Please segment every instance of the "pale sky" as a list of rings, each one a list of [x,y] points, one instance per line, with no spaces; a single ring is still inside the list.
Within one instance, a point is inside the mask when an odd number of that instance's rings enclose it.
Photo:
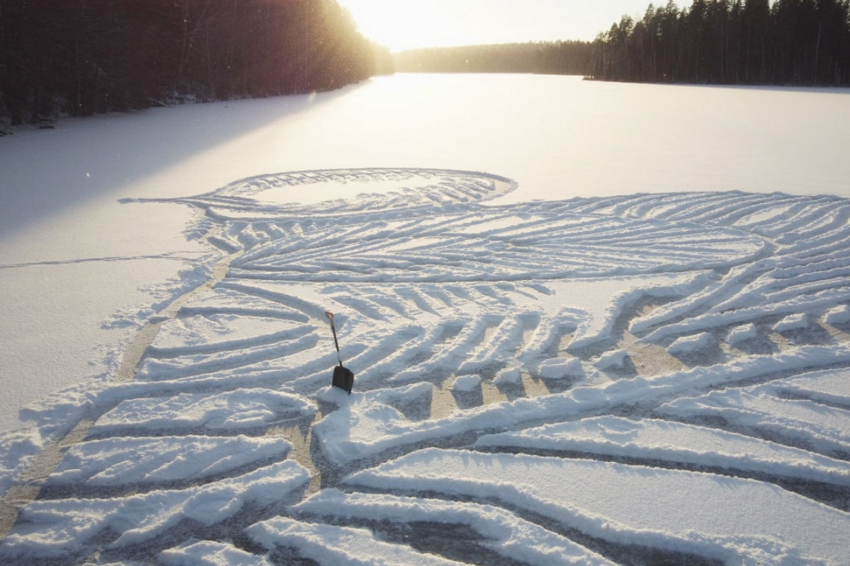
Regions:
[[[446,46],[556,40],[593,40],[600,31],[606,31],[626,13],[636,19],[643,16],[651,0],[337,0],[349,9],[364,35],[394,51],[420,47]],[[681,7],[690,6],[690,0],[680,0],[676,3]],[[656,0],[655,6],[666,5],[667,0]]]

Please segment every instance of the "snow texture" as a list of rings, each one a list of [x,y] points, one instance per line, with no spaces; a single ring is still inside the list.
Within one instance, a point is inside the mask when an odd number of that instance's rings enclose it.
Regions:
[[[194,290],[162,312],[130,382],[66,392],[65,398],[32,411],[57,430],[69,414],[92,415],[88,436],[74,442],[45,479],[41,498],[24,505],[0,548],[0,558],[21,559],[87,557],[102,547],[116,559],[128,558],[153,539],[149,554],[165,561],[273,563],[285,556],[327,563],[465,563],[477,556],[541,564],[617,563],[625,551],[640,561],[705,559],[747,563],[841,563],[849,505],[850,399],[846,369],[819,369],[850,364],[850,337],[833,323],[850,301],[847,223],[820,220],[850,206],[838,199],[724,193],[649,195],[485,206],[514,186],[510,180],[483,173],[418,169],[367,169],[297,172],[252,178],[194,197],[167,200],[197,207],[229,267],[212,285]],[[396,184],[401,190],[304,205],[279,198],[284,187],[352,183]],[[43,443],[25,435],[7,441],[6,486],[42,449]],[[339,359],[357,375],[351,395],[328,385]],[[747,212],[773,206],[779,211],[752,226]],[[334,311],[340,358],[323,315]],[[232,547],[230,541],[246,535],[255,545]]]
[[[688,177],[675,170],[650,193],[634,192],[658,181],[629,142],[611,156],[634,181],[611,183],[612,167],[600,161],[598,115],[589,116],[587,135],[556,144],[558,159],[528,142],[572,126],[560,120],[517,120],[545,131],[499,130],[499,153],[448,118],[411,124],[397,108],[380,168],[355,166],[376,160],[370,144],[350,144],[352,136],[327,137],[353,100],[374,109],[362,94],[402,83],[388,79],[302,104],[298,120],[281,120],[279,101],[218,104],[216,120],[200,120],[192,133],[176,127],[175,137],[209,134],[203,154],[172,161],[165,135],[157,168],[128,169],[127,182],[91,167],[99,198],[51,221],[1,224],[19,231],[2,245],[4,297],[45,288],[48,272],[75,297],[72,310],[48,293],[44,312],[58,312],[55,352],[43,338],[31,349],[7,323],[2,328],[16,354],[3,359],[3,375],[55,372],[77,376],[22,412],[35,426],[0,436],[0,562],[7,564],[277,564],[281,563],[432,564],[470,563],[581,564],[626,563],[847,564],[850,523],[850,246],[850,202],[840,196],[779,194],[771,178],[820,192],[847,184],[845,97],[807,93],[834,113],[816,131],[832,140],[815,153],[836,169],[799,172],[799,140],[774,129],[769,156],[759,136],[732,152],[726,128],[706,119],[690,147],[654,119],[634,126],[665,139],[651,155],[689,155],[722,137],[722,155],[771,162],[773,176],[753,167],[732,168],[731,183],[718,183],[718,159],[688,163]],[[23,178],[5,155],[22,158],[32,136],[15,136],[0,161],[15,183],[48,195],[88,163],[62,152],[61,174]],[[748,118],[763,99],[781,104],[777,92],[684,87],[702,107],[703,97],[751,101],[735,108]],[[123,244],[120,230],[169,210],[151,231],[162,230],[161,238]],[[418,151],[414,161],[395,132],[439,139],[440,152]],[[352,395],[330,386],[332,370],[341,361],[356,374]],[[252,131],[232,125],[248,103],[268,110]],[[585,169],[592,197],[573,197],[569,168]],[[136,281],[118,280],[110,263],[139,267],[151,262]],[[292,141],[311,150],[307,165],[292,167]],[[340,352],[335,347],[324,311],[334,312]],[[775,158],[787,137],[789,151],[798,161]],[[269,147],[256,158],[241,160],[261,141]],[[127,118],[127,128],[146,129],[143,116]],[[578,82],[581,93],[615,88]],[[780,115],[798,128],[812,117]],[[580,146],[594,151],[562,164]],[[14,298],[4,307],[21,321]],[[484,110],[503,107],[476,96]],[[709,192],[719,186],[757,191]],[[197,167],[215,157],[220,169]],[[481,79],[509,89],[504,78]]]
[[[708,333],[701,333],[696,335],[681,337],[677,339],[667,350],[672,354],[678,354],[687,355],[707,347],[711,342],[711,335]]]
[[[183,545],[163,551],[159,556],[159,561],[167,566],[272,566],[272,564],[263,557],[243,551],[229,544],[211,541],[190,541]]]
[[[489,499],[543,515],[575,529],[616,543],[661,546],[680,551],[698,553],[718,560],[750,562],[754,559],[824,561],[839,564],[846,558],[845,534],[850,527],[850,517],[845,513],[822,505],[763,482],[612,463],[507,454],[486,454],[428,449],[353,475],[345,482],[350,485],[383,490],[425,490],[480,500]],[[778,506],[783,509],[783,513],[770,512]]]
[[[538,372],[542,377],[550,379],[557,379],[569,377],[577,377],[581,376],[583,372],[582,367],[581,360],[577,358],[559,359],[561,358],[554,358],[543,361],[538,367]]]
[[[740,343],[758,337],[758,328],[752,323],[738,326],[730,330],[727,337],[727,341],[732,345],[736,345]]]
[[[315,561],[320,564],[343,564],[385,566],[401,565],[446,566],[457,565],[457,562],[418,552],[406,545],[392,544],[378,540],[369,530],[364,529],[300,522],[282,517],[278,517],[251,526],[247,531],[250,537],[270,550],[279,545],[295,548],[299,555]]]
[[[602,355],[596,363],[596,367],[603,370],[610,369],[622,368],[626,362],[628,354],[626,350],[616,350]]]
[[[487,540],[486,548],[492,549],[502,556],[526,563],[552,565],[611,564],[604,558],[569,540],[496,506],[389,495],[363,494],[349,494],[333,489],[327,489],[292,509],[300,516],[319,516],[369,522],[386,522],[406,524],[429,523],[442,523],[469,526]]]
[[[30,555],[55,558],[73,556],[84,548],[84,544],[101,534],[109,533],[111,540],[106,547],[115,548],[139,545],[178,529],[184,521],[210,526],[231,518],[249,503],[266,504],[303,485],[309,478],[308,471],[295,462],[287,461],[254,470],[247,474],[201,486],[175,491],[153,491],[145,494],[103,499],[68,499],[32,502],[22,513],[21,526],[7,536],[0,547],[0,556],[15,558]]]
[[[191,479],[196,480],[224,473],[258,461],[283,458],[292,446],[283,439],[238,437],[228,438],[212,438],[200,436],[180,436],[156,438],[125,438],[94,440],[72,447],[50,479],[53,484],[85,484],[90,485],[139,484],[165,482]]]
[[[315,407],[305,400],[290,394],[264,389],[250,389],[246,388],[217,394],[185,393],[163,398],[142,398],[123,401],[114,409],[103,415],[95,425],[94,432],[101,434],[113,434],[124,431],[170,430],[174,429],[195,430],[238,430],[270,425],[299,417],[310,417],[315,411]]]
[[[785,332],[805,329],[809,323],[807,317],[803,312],[799,314],[794,314],[786,316],[780,321],[774,325],[774,330],[777,332]]]
[[[692,425],[655,419],[635,421],[619,417],[603,416],[572,422],[549,425],[520,432],[483,436],[475,443],[476,447],[511,447],[516,449],[573,452],[614,457],[667,462],[671,465],[682,464],[793,478],[815,480],[840,486],[845,485],[850,477],[850,463],[769,441],[754,438],[745,435]]]
[[[850,376],[846,370],[836,372],[824,372],[796,378],[778,379],[762,385],[711,392],[697,397],[686,397],[663,405],[658,409],[661,414],[691,419],[722,418],[730,427],[763,437],[775,438],[784,444],[804,446],[820,454],[840,456],[845,459],[850,450]]]
[[[827,324],[835,325],[844,324],[850,321],[850,306],[846,305],[842,305],[833,307],[827,311],[824,319]]]
[[[457,377],[452,383],[451,387],[454,391],[465,392],[471,392],[480,386],[481,382],[480,376],[474,375],[466,375]]]

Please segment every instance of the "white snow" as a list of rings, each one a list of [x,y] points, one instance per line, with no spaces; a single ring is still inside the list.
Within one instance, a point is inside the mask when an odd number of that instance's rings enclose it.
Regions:
[[[749,323],[732,328],[727,335],[727,340],[730,344],[735,345],[745,341],[758,337],[758,329],[753,323]]]
[[[616,369],[621,368],[625,365],[627,356],[628,354],[626,350],[616,350],[605,354],[598,359],[595,364],[597,368],[605,370],[606,369]]]
[[[293,508],[298,514],[399,523],[435,522],[470,526],[489,540],[486,546],[507,557],[526,563],[554,565],[563,564],[605,565],[611,562],[564,537],[522,519],[512,513],[494,506],[429,499],[360,493],[349,494],[333,489],[327,489]]]
[[[806,315],[801,313],[799,314],[788,315],[778,322],[773,327],[776,332],[785,332],[804,329],[810,324]]]
[[[839,305],[828,310],[823,320],[828,324],[835,325],[850,322],[850,306],[846,305]]]
[[[0,549],[0,555],[15,557],[30,555],[46,557],[60,557],[74,552],[90,539],[108,530],[118,536],[109,546],[113,548],[144,543],[178,526],[181,521],[188,519],[206,525],[212,525],[232,517],[248,502],[266,502],[273,498],[281,497],[303,485],[309,478],[308,471],[293,461],[284,461],[235,478],[230,478],[203,486],[179,490],[153,491],[145,494],[103,499],[70,499],[34,502],[27,506],[22,515],[24,521],[18,529],[6,536]]]
[[[461,563],[418,552],[405,545],[388,543],[377,539],[370,530],[365,529],[299,522],[285,517],[279,517],[255,524],[246,530],[252,539],[269,549],[273,549],[277,546],[295,547],[300,555],[315,561],[320,564],[345,564],[385,566],[401,565],[444,566],[456,565]]]
[[[390,179],[379,181],[369,178],[362,180],[346,180],[342,182],[331,179],[321,179],[309,185],[287,185],[264,189],[255,196],[262,203],[312,205],[342,199],[350,199],[376,193],[410,192],[419,189],[433,188],[433,181],[425,177],[412,176],[406,180]]]
[[[676,354],[687,355],[708,347],[712,341],[712,337],[710,333],[705,332],[696,335],[681,337],[672,343],[668,349],[669,353],[676,355]]]
[[[3,138],[0,147],[0,227],[0,295],[6,297],[0,330],[0,375],[25,379],[29,386],[12,388],[16,397],[4,396],[1,413],[4,430],[18,427],[17,409],[61,387],[115,371],[95,350],[119,351],[131,333],[101,329],[101,322],[120,309],[152,302],[140,287],[160,283],[209,249],[180,235],[192,211],[169,205],[121,205],[120,198],[189,196],[203,193],[240,179],[277,172],[344,167],[438,167],[495,172],[520,182],[521,191],[508,196],[512,202],[627,193],[732,189],[761,192],[850,194],[850,166],[844,158],[850,135],[841,125],[850,114],[847,97],[814,90],[799,92],[780,89],[722,89],[613,84],[584,81],[571,77],[483,75],[403,75],[377,78],[333,93],[155,109],[133,115],[112,115],[60,121],[52,131],[21,131]],[[323,197],[324,191],[300,191],[299,198]]]
[[[285,393],[262,389],[246,389],[217,394],[185,393],[163,398],[141,398],[122,401],[118,406],[101,417],[94,426],[94,432],[102,434],[136,430],[181,429],[237,430],[273,424],[300,417],[311,416],[315,411],[315,407],[304,399]]]
[[[712,367],[698,367],[671,373],[662,377],[619,380],[599,385],[576,386],[566,392],[549,394],[538,398],[524,397],[456,412],[443,418],[424,421],[410,421],[387,402],[394,396],[393,390],[380,390],[341,397],[340,408],[326,416],[314,426],[314,430],[326,457],[338,465],[375,455],[391,448],[432,440],[448,438],[466,432],[492,428],[586,411],[604,412],[624,403],[649,402],[671,395],[683,395],[696,388],[715,387],[769,375],[781,368],[803,369],[822,364],[850,362],[850,351],[847,347],[831,350],[819,347],[795,348],[785,355],[767,356],[752,356],[740,362]],[[832,430],[845,425],[844,419],[836,421],[838,411],[832,409],[833,420],[827,417],[820,420]]]
[[[845,370],[827,370],[822,372],[813,372],[791,379],[786,379],[776,382],[773,387],[764,387],[765,390],[774,390],[784,394],[791,394],[826,404],[850,407],[850,373]]]
[[[211,438],[191,435],[178,437],[105,439],[85,442],[72,447],[50,479],[52,484],[70,484],[103,485],[162,482],[203,478],[231,471],[248,464],[273,458],[281,459],[292,446],[284,439],[256,438],[241,436],[230,438]]]
[[[695,552],[721,560],[756,564],[755,559],[766,559],[774,563],[786,560],[840,564],[847,558],[845,534],[850,527],[850,516],[763,482],[686,472],[600,462],[505,454],[475,454],[464,451],[427,449],[352,475],[345,484],[381,490],[433,490],[447,495],[496,500],[549,517],[562,524],[590,535],[621,543],[665,547],[684,552]]]
[[[544,426],[518,432],[483,436],[474,445],[482,447],[506,447],[568,451],[650,460],[664,460],[673,463],[685,463],[709,467],[734,469],[788,477],[804,478],[841,485],[850,480],[850,463],[748,436],[681,423],[669,422],[656,419],[635,421],[618,417],[606,416]]]
[[[241,550],[230,544],[210,541],[192,541],[186,544],[166,550],[159,554],[159,561],[168,566],[272,566],[265,558]]]
[[[561,282],[553,283],[552,287],[555,295],[554,301],[572,301],[583,313],[569,348],[573,350],[588,346],[605,339],[610,332],[616,318],[623,310],[642,297],[665,298],[690,294],[706,285],[708,277],[703,272],[693,271],[682,274],[673,273],[648,277],[609,277],[604,279]],[[587,262],[595,266],[599,264]]]
[[[462,375],[464,376],[459,376],[452,382],[451,387],[452,390],[460,392],[471,392],[480,387],[481,381],[481,377],[477,375]]]
[[[0,493],[4,493],[14,485],[15,479],[25,472],[31,462],[44,448],[41,438],[37,435],[22,431],[7,433],[0,437]]]
[[[783,439],[785,443],[803,442],[819,453],[850,452],[850,395],[847,370],[835,373],[831,372],[816,373],[809,377],[779,379],[766,384],[746,388],[717,391],[693,398],[684,398],[668,403],[659,409],[663,414],[690,418],[708,416],[721,417],[738,428],[761,430]],[[791,399],[784,392],[797,393]],[[845,408],[828,406],[836,402]]]
[[[494,379],[494,385],[516,385],[521,383],[521,373],[519,369],[514,367],[501,369]]]
[[[0,139],[0,382],[0,562],[267,564],[298,558],[330,563],[447,563],[494,558],[535,564],[616,563],[625,551],[639,560],[717,560],[728,563],[846,563],[850,387],[850,306],[850,136],[848,91],[606,84],[558,76],[410,76],[376,78],[334,93],[152,110],[133,115],[59,121],[53,131],[20,131]],[[332,369],[341,361],[356,374],[352,395],[330,386]],[[324,313],[334,311],[339,355]]]
[[[552,358],[543,361],[538,367],[538,372],[542,377],[550,379],[560,379],[570,377],[577,377],[582,375],[583,371],[581,361],[577,358]]]

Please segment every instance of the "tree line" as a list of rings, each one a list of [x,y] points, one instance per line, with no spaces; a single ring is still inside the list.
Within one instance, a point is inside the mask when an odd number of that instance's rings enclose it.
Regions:
[[[33,123],[63,115],[82,116],[111,111],[124,111],[188,100],[206,101],[302,93],[335,89],[371,76],[390,54],[363,38],[347,11],[334,0],[0,0],[0,116],[14,124]]]
[[[679,82],[721,84],[850,85],[850,0],[777,0],[771,4],[769,0],[694,0],[688,8],[680,9],[672,0],[662,7],[649,6],[643,17],[637,21],[627,15],[591,42],[572,41],[475,46],[412,50],[394,54],[395,70],[406,72],[497,72],[579,74],[602,80],[645,82]]]
[[[399,72],[478,73],[533,73],[586,75],[591,67],[592,59],[592,47],[590,43],[578,41],[559,41],[557,42],[537,42],[434,48],[413,49],[393,54],[394,69]]]
[[[82,116],[103,112],[132,110],[184,100],[205,101],[290,94],[334,89],[382,72],[465,72],[494,72],[578,74],[601,80],[739,84],[850,85],[850,0],[729,0],[695,0],[684,10],[670,0],[663,8],[650,5],[640,20],[625,16],[592,42],[564,41],[411,50],[393,55],[368,41],[358,31],[348,12],[333,0],[0,0],[0,122],[37,123],[63,115]]]
[[[680,9],[670,0],[666,6],[656,8],[651,4],[638,22],[626,15],[608,31],[599,35],[593,45],[593,68],[589,74],[594,78],[605,80],[645,82],[678,82],[728,84],[833,85],[850,85],[850,0],[777,0],[771,6],[768,0],[695,0],[688,9]]]

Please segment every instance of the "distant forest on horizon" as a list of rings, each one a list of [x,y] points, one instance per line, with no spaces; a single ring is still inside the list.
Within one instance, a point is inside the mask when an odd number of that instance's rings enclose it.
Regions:
[[[771,5],[768,0],[694,0],[689,8],[680,9],[673,0],[662,7],[649,5],[643,17],[637,21],[627,15],[591,42],[571,41],[416,49],[393,54],[395,70],[407,72],[505,72],[571,74],[606,81],[717,84],[822,86],[850,86],[850,0],[777,0]]]
[[[850,86],[850,0],[697,0],[682,10],[671,0],[663,8],[650,4],[641,20],[625,15],[593,41],[561,41],[411,50],[391,55],[387,49],[372,43],[359,32],[348,11],[332,0],[0,0],[0,136],[4,124],[45,124],[61,116],[83,116],[112,111],[127,111],[188,101],[207,101],[304,93],[336,89],[382,72],[473,72],[573,74],[599,80],[670,83],[831,86]]]
[[[402,51],[391,55],[395,72],[477,73],[535,73],[577,75],[587,75],[592,67],[593,43],[579,41],[556,41],[450,47],[424,48]]]

